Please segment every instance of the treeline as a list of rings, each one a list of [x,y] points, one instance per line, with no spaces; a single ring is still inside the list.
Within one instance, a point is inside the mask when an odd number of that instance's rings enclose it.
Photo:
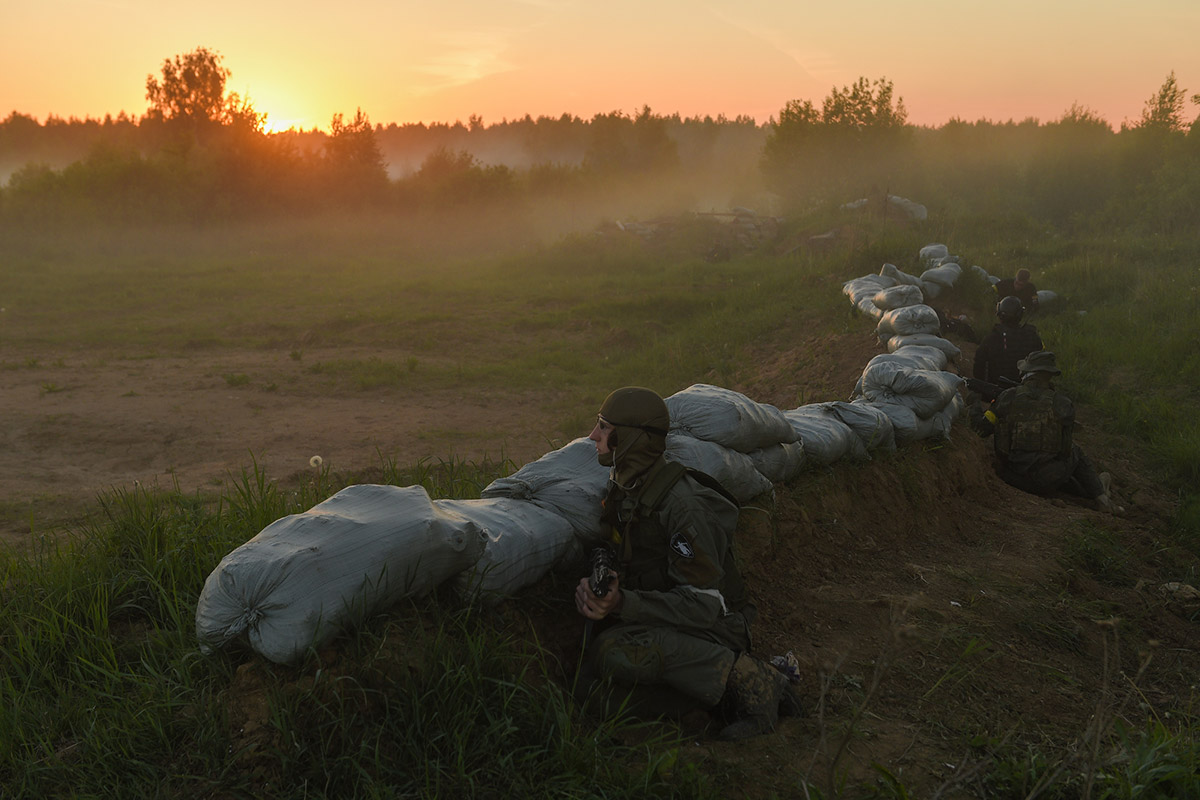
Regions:
[[[254,126],[216,125],[200,131],[154,119],[49,120],[44,124],[15,112],[0,123],[0,169],[10,174],[0,193],[0,212],[6,219],[205,219],[362,205],[461,205],[533,194],[587,191],[632,174],[743,176],[754,173],[768,129],[747,118],[686,118],[658,115],[645,108],[635,116],[613,111],[587,120],[574,116],[526,118],[487,125],[477,118],[452,124],[373,125],[360,109],[352,120],[336,119],[329,133],[317,130],[268,133]]]
[[[663,186],[703,179],[709,186],[759,184],[776,194],[782,213],[890,194],[911,198],[938,212],[1000,216],[1027,215],[1055,225],[1143,226],[1166,232],[1184,229],[1200,220],[1200,125],[1190,117],[1187,94],[1172,74],[1147,101],[1141,120],[1116,130],[1088,108],[1074,106],[1051,123],[952,120],[937,128],[909,125],[903,101],[884,78],[834,89],[820,103],[792,100],[765,126],[747,118],[685,118],[641,112],[517,119],[488,124],[478,117],[451,124],[373,125],[361,109],[351,119],[335,114],[328,133],[318,130],[270,133],[248,99],[225,91],[228,73],[217,54],[202,48],[163,63],[161,76],[148,76],[146,115],[87,120],[48,118],[45,123],[15,112],[0,123],[0,170],[13,170],[0,191],[0,220],[18,222],[206,221],[367,206],[400,211],[587,194],[636,178]]]

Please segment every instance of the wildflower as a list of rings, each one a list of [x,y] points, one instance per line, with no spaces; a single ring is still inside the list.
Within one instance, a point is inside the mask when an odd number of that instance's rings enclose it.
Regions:
[[[314,468],[318,468],[322,465],[323,461],[322,457],[319,455],[315,455],[310,458],[309,462],[310,466]]]

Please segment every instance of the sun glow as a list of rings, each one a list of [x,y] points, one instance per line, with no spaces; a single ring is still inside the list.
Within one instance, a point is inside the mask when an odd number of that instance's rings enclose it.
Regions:
[[[291,130],[304,131],[314,126],[307,120],[302,118],[298,119],[275,119],[268,114],[268,115],[263,127],[263,131],[270,134],[279,133]]]

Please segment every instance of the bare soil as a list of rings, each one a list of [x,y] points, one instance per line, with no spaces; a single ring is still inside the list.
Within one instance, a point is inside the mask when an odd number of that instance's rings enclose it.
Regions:
[[[337,352],[307,349],[301,363],[284,350],[223,352],[131,359],[112,353],[6,352],[0,390],[0,538],[17,546],[84,511],[98,492],[136,484],[180,487],[183,491],[210,490],[255,462],[277,480],[309,471],[313,455],[338,472],[379,465],[381,455],[407,465],[421,459],[507,457],[521,465],[547,451],[546,422],[553,397],[488,390],[469,393],[385,387],[362,390],[338,388],[325,378],[305,373],[305,364],[371,358],[403,362],[405,355],[374,348],[365,353],[341,347]]]
[[[799,797],[802,775],[825,787],[874,781],[873,763],[886,765],[915,796],[978,797],[994,750],[1086,754],[1088,725],[1118,716],[1134,722],[1186,712],[1200,666],[1198,610],[1175,600],[1161,588],[1171,577],[1195,573],[1197,558],[1169,544],[1175,498],[1161,489],[1133,443],[1106,434],[1084,408],[1078,442],[1113,479],[1125,515],[1113,518],[1071,498],[1025,495],[994,478],[989,445],[959,423],[948,442],[922,442],[862,464],[840,463],[778,488],[771,505],[745,510],[738,535],[747,583],[759,610],[755,649],[761,657],[792,651],[802,664],[810,714],[782,721],[776,732],[739,745],[713,742],[705,716],[684,720],[690,743],[683,755],[745,797]],[[506,454],[520,464],[550,450],[549,439],[583,432],[546,432],[553,398],[530,394],[417,393],[400,388],[335,392],[318,382],[287,379],[301,368],[283,351],[127,360],[105,354],[7,353],[5,363],[24,365],[0,371],[0,492],[4,540],[19,544],[44,520],[82,512],[90,495],[114,485],[177,482],[185,491],[214,486],[255,459],[274,477],[304,473],[313,454],[348,470],[377,463],[377,451],[409,460]],[[878,346],[868,331],[812,337],[797,327],[764,344],[734,388],[782,408],[844,397]],[[580,627],[566,596],[547,603],[547,584],[531,590],[537,601],[515,601],[508,610],[539,628],[539,638],[568,666],[576,661]],[[232,685],[244,718],[255,707],[253,686]],[[240,386],[226,375],[256,376]],[[360,357],[344,351],[311,358]]]

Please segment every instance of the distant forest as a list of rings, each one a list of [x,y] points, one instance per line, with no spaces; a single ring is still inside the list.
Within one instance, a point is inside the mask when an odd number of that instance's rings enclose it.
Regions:
[[[43,122],[15,111],[0,123],[0,223],[206,222],[369,206],[405,212],[581,195],[634,186],[691,186],[675,200],[693,205],[768,194],[779,213],[887,194],[909,197],[934,209],[963,213],[1027,215],[1061,225],[1121,226],[1134,219],[1164,232],[1200,225],[1200,118],[1193,117],[1200,95],[1189,96],[1172,74],[1148,97],[1141,119],[1116,129],[1086,107],[1072,106],[1059,119],[998,122],[953,119],[937,128],[909,125],[903,101],[884,77],[834,89],[821,101],[791,100],[765,125],[748,118],[685,118],[651,111],[517,119],[488,124],[478,117],[451,124],[372,124],[365,111],[334,115],[329,130],[269,132],[249,99],[225,91],[230,72],[212,50],[199,49],[163,62],[160,75],[148,75],[146,114],[81,120],[50,117]]]

